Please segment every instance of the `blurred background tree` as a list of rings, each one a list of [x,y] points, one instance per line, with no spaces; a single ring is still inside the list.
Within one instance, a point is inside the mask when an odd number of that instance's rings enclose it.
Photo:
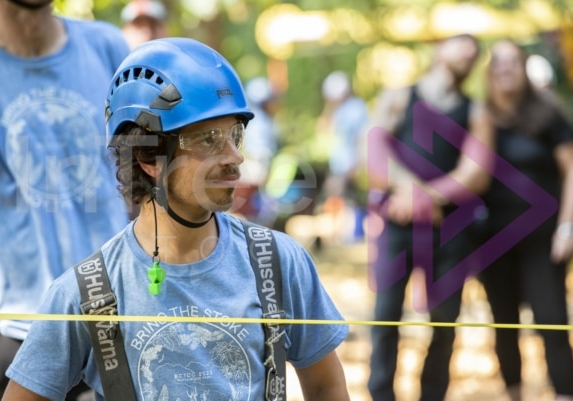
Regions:
[[[310,159],[322,157],[314,146],[303,146],[315,140],[315,122],[323,106],[320,88],[323,79],[333,70],[344,70],[352,77],[354,91],[370,103],[382,87],[411,83],[424,69],[431,59],[430,43],[448,35],[463,32],[475,33],[486,47],[491,41],[501,37],[511,37],[528,47],[531,52],[545,56],[555,70],[554,89],[570,104],[573,75],[573,0],[521,0],[457,1],[420,0],[413,2],[393,0],[302,0],[287,2],[276,0],[163,0],[168,12],[169,35],[190,37],[205,42],[220,52],[231,61],[244,81],[265,74],[284,94],[283,107],[278,117],[283,128],[283,144],[292,146],[300,156]],[[121,26],[120,13],[128,0],[56,0],[54,4],[60,13],[81,18],[96,18]],[[481,62],[467,85],[470,93],[479,97],[483,91],[482,71],[485,63]],[[483,61],[489,56],[484,52]]]

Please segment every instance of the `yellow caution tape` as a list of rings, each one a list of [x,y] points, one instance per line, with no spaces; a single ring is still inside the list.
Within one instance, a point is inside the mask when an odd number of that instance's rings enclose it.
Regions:
[[[464,327],[487,328],[543,330],[573,330],[573,325],[541,324],[519,324],[464,322],[438,322],[416,321],[379,321],[357,320],[331,320],[309,319],[275,319],[253,318],[213,317],[179,316],[137,316],[123,315],[119,316],[113,315],[79,315],[57,314],[15,314],[5,313],[0,315],[0,320],[57,321],[106,321],[111,320],[121,322],[166,322],[189,323],[231,323],[254,324],[263,324],[267,323],[289,325],[297,324],[318,325],[344,325],[367,326],[413,326],[436,327]]]

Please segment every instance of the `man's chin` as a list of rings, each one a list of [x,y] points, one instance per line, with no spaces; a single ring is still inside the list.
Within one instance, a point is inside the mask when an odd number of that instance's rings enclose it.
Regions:
[[[225,196],[221,196],[209,200],[205,208],[214,212],[220,212],[227,211],[233,207],[234,203],[234,189],[229,189],[227,194]]]
[[[231,203],[227,204],[213,204],[213,206],[209,209],[214,212],[224,212],[230,210],[233,205],[232,201]]]

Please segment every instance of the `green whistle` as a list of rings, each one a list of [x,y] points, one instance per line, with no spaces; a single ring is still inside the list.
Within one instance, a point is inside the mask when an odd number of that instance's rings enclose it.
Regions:
[[[166,274],[165,270],[159,266],[159,261],[153,261],[153,267],[148,269],[148,277],[150,281],[149,285],[148,290],[151,295],[158,295],[160,292],[160,287],[165,278]]]

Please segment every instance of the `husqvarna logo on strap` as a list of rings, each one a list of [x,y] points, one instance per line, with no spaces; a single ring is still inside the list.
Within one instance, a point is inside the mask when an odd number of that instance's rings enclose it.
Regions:
[[[83,287],[85,288],[87,296],[87,302],[82,303],[81,308],[83,314],[101,314],[98,310],[108,307],[114,307],[116,304],[115,297],[111,294],[104,293],[104,283],[101,259],[98,257],[94,259],[88,260],[77,267],[77,271],[81,277]],[[107,311],[103,314],[117,314],[110,311]]]
[[[77,268],[78,273],[81,275],[86,275],[95,273],[100,272],[102,271],[101,262],[100,258],[96,258],[94,259],[85,261],[84,263],[80,264]]]
[[[261,279],[261,289],[268,303],[267,310],[263,310],[265,317],[280,317],[280,312],[277,305],[275,282],[273,278],[274,273],[272,267],[273,250],[272,245],[272,236],[269,229],[258,227],[249,227],[247,231],[250,238],[253,240],[252,247],[249,251],[254,260]]]
[[[268,240],[269,244],[272,239],[271,234],[269,230],[261,227],[249,227],[248,230],[248,234],[251,239],[255,241]]]
[[[85,291],[81,298],[88,299],[80,305],[82,313],[88,315],[117,315],[117,302],[113,293],[109,292],[105,292],[107,286],[104,286],[104,268],[101,257],[101,253],[93,259],[89,259],[77,266],[77,270],[79,283],[81,291]],[[100,353],[103,361],[103,366],[106,371],[113,370],[119,366],[114,341],[117,331],[117,322],[109,321],[99,321],[94,324],[95,328],[90,326],[90,331],[94,329],[98,344],[98,353]]]

